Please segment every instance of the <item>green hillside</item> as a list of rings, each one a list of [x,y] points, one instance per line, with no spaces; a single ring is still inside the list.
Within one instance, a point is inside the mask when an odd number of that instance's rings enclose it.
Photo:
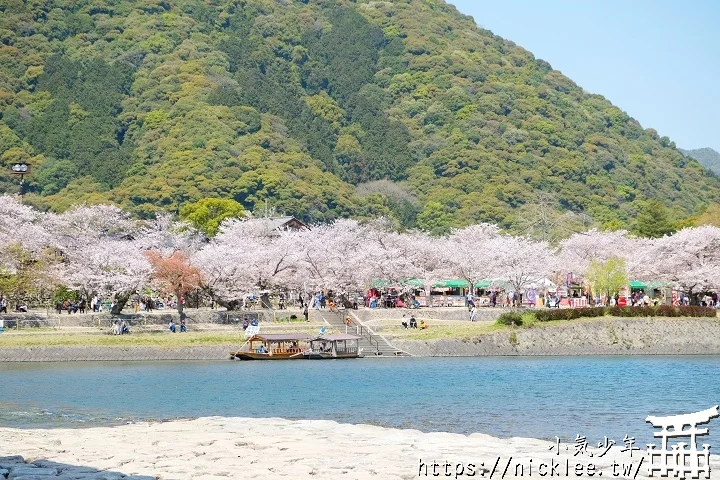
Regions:
[[[678,149],[686,156],[691,157],[707,168],[715,173],[715,174],[720,175],[720,153],[711,148],[703,148],[690,150]]]
[[[0,154],[3,166],[22,159],[34,165],[26,199],[37,206],[60,210],[75,202],[113,201],[144,217],[159,208],[176,211],[184,204],[205,197],[234,198],[250,210],[265,205],[310,221],[392,214],[405,225],[440,231],[449,226],[488,221],[519,231],[542,209],[542,216],[568,210],[582,215],[576,221],[617,226],[630,223],[648,199],[659,199],[678,219],[698,212],[720,198],[720,180],[706,175],[700,165],[682,155],[668,138],[646,128],[600,96],[590,94],[526,50],[483,29],[441,0],[354,1],[350,0],[60,0],[42,2],[5,0],[0,2]],[[3,169],[0,189],[15,192],[17,185]]]

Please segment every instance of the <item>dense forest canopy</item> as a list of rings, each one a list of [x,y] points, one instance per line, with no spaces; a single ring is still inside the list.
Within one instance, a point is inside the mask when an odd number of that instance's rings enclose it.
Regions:
[[[75,203],[114,202],[144,218],[161,209],[177,212],[185,205],[209,197],[234,199],[250,212],[268,202],[277,212],[291,214],[309,222],[392,215],[401,225],[441,233],[453,227],[489,221],[512,231],[548,234],[547,230],[560,224],[569,231],[599,226],[610,228],[633,226],[642,210],[664,208],[673,222],[699,214],[720,200],[720,180],[693,160],[682,155],[670,139],[646,128],[601,96],[588,93],[550,66],[515,44],[477,27],[472,19],[440,0],[353,1],[348,0],[1,0],[0,17],[0,191],[15,192],[18,184],[6,167],[16,161],[28,162],[34,167],[26,188],[29,203],[60,212]]]

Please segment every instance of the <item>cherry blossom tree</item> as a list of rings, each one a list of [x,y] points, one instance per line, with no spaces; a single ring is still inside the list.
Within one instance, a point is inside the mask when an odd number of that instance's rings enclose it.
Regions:
[[[641,280],[661,280],[677,285],[689,293],[720,288],[720,229],[710,226],[686,229],[658,239],[632,238],[625,231],[611,232],[591,231],[571,236],[552,251],[547,243],[501,234],[497,226],[482,224],[452,231],[449,235],[432,237],[422,232],[398,233],[384,218],[362,224],[354,220],[341,220],[302,231],[268,232],[261,223],[236,219],[225,220],[216,236],[209,240],[165,213],[150,221],[134,220],[127,212],[110,205],[77,206],[61,214],[41,213],[9,196],[0,196],[0,288],[18,298],[50,291],[59,283],[89,295],[98,293],[115,296],[117,313],[133,293],[154,282],[180,297],[200,285],[214,293],[220,303],[234,309],[245,295],[262,291],[310,288],[331,289],[341,293],[362,290],[378,277],[400,286],[409,278],[420,278],[429,285],[458,276],[473,284],[488,277],[506,280],[518,293],[550,273],[586,272],[593,261],[596,266],[616,258],[626,265],[629,278]]]
[[[453,276],[462,278],[468,281],[471,286],[498,273],[497,269],[493,271],[494,266],[493,262],[495,254],[490,248],[503,240],[496,225],[480,224],[453,231],[445,243],[446,247],[447,257]]]
[[[112,313],[116,314],[120,312],[132,294],[141,287],[147,285],[149,280],[149,264],[141,254],[142,248],[138,241],[141,229],[141,224],[120,208],[110,205],[79,205],[47,221],[47,228],[54,240],[54,247],[61,259],[61,263],[56,266],[56,281],[81,292],[88,298],[95,293],[115,297]]]
[[[300,255],[299,264],[301,271],[300,275],[305,277],[310,283],[313,288],[338,289],[345,292],[361,290],[368,284],[377,270],[374,263],[383,261],[383,258],[374,257],[373,253],[367,241],[367,228],[352,220],[338,220],[331,224],[316,226],[309,230],[298,233],[297,238]]]
[[[70,254],[65,262],[56,267],[56,277],[59,281],[76,290],[82,291],[87,298],[96,293],[115,298],[112,313],[118,314],[133,293],[140,290],[149,284],[151,270],[149,261],[142,253],[141,249],[136,241],[113,239],[103,239],[87,244],[81,251]]]
[[[48,299],[54,287],[52,268],[57,259],[52,250],[53,239],[46,227],[46,221],[53,215],[41,213],[26,205],[22,205],[17,198],[6,195],[0,197],[0,295],[6,295],[12,303],[21,303],[32,299],[44,304]]]
[[[645,260],[646,267],[650,273],[658,279],[677,285],[692,297],[693,292],[715,290],[720,286],[720,228],[712,226],[702,226],[694,228],[685,228],[670,236],[666,236],[655,240],[651,248],[647,249],[643,256]]]
[[[515,237],[507,235],[500,235],[489,240],[486,245],[491,255],[489,262],[489,270],[495,273],[494,277],[506,279],[516,292],[520,293],[525,288],[552,273],[555,269],[552,254],[547,242],[537,241],[524,237]]]
[[[0,259],[6,260],[5,249],[10,246],[19,247],[34,254],[39,254],[53,245],[54,240],[46,226],[48,220],[54,215],[41,213],[29,206],[21,204],[14,196],[4,195],[0,197],[0,255]]]
[[[600,231],[593,229],[586,232],[574,234],[560,243],[557,254],[559,271],[568,272],[585,272],[589,266],[591,261],[595,260],[604,262],[613,257],[624,258],[633,252],[633,240],[627,237],[627,231]]]
[[[297,276],[298,262],[301,253],[296,232],[267,232],[259,223],[233,219],[223,223],[217,236],[192,257],[203,273],[205,281],[204,285],[211,290],[221,304],[232,309],[248,294],[266,290],[277,289],[297,288],[299,281]]]

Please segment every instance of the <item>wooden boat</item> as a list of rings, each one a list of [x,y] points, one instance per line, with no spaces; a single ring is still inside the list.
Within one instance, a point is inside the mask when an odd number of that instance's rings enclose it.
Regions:
[[[361,337],[348,334],[323,334],[315,337],[302,333],[284,333],[280,334],[254,334],[237,352],[230,352],[230,359],[247,360],[280,360],[303,359],[330,359],[357,358],[361,356],[358,346],[358,341]]]
[[[259,334],[253,335],[237,352],[230,352],[230,359],[247,360],[272,360],[305,359],[304,352],[308,349],[310,340],[314,337],[304,333],[284,333],[280,334]]]
[[[360,357],[360,352],[358,346],[358,341],[361,337],[349,334],[324,334],[310,340],[309,347],[304,353],[304,357],[308,359],[329,359],[356,358]]]

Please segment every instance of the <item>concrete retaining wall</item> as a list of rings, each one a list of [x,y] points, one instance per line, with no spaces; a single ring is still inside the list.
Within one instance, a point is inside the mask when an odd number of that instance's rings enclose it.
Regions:
[[[124,347],[66,347],[62,346],[44,347],[12,347],[0,348],[0,362],[46,362],[69,361],[143,361],[166,360],[229,360],[229,352],[237,350],[240,345],[228,345],[226,346],[207,346],[166,348],[142,346]]]
[[[33,311],[28,313],[0,315],[0,320],[4,321],[5,328],[14,328],[19,321],[20,328],[45,327],[110,327],[114,320],[125,320],[132,326],[159,325],[167,325],[171,319],[179,323],[179,315],[176,311],[168,310],[159,310],[151,313],[144,312],[115,315],[104,312],[100,313],[70,314],[65,313],[59,314]],[[188,309],[185,312],[187,324],[240,324],[245,317],[249,320],[257,319],[261,322],[273,321],[273,311],[247,311],[201,310]],[[276,316],[280,318],[295,313],[276,311]]]
[[[532,328],[523,328],[483,335],[463,340],[451,339],[420,341],[394,341],[395,346],[417,356],[509,356],[525,355],[548,356],[607,355],[665,355],[720,354],[720,319],[668,318],[636,319],[622,318],[571,321],[566,323]]]

